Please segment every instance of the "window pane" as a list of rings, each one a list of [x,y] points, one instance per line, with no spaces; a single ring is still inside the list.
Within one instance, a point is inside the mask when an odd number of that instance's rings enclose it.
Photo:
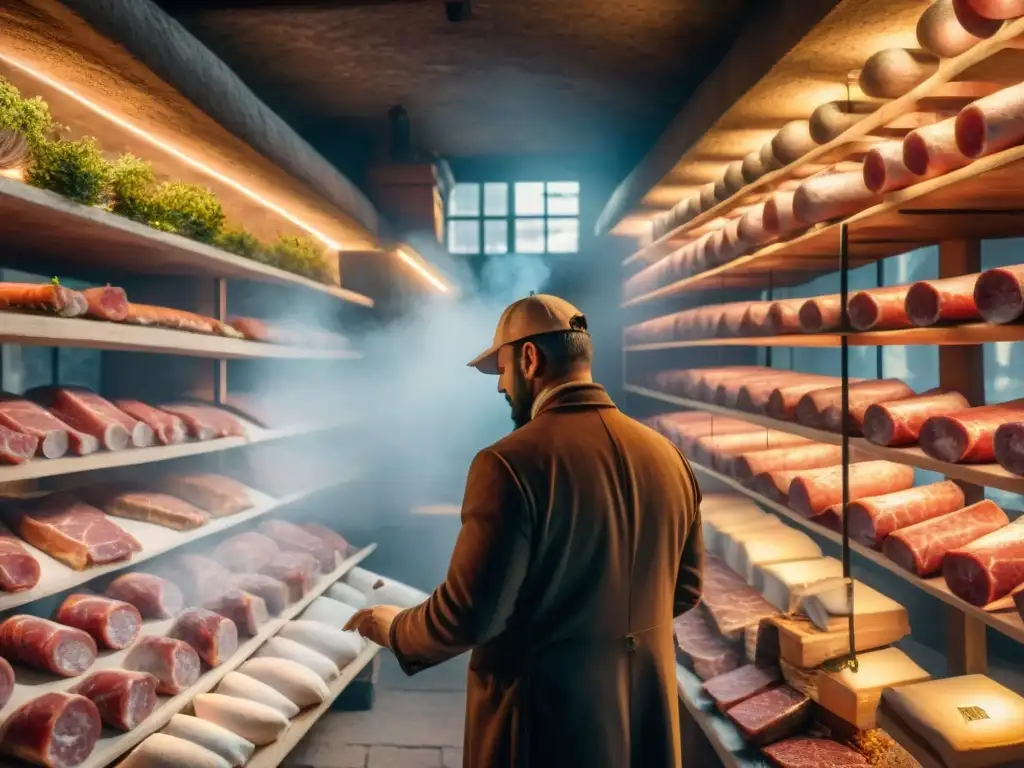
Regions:
[[[479,220],[463,220],[451,219],[448,223],[448,249],[451,254],[478,254],[480,250]]]
[[[461,217],[466,216],[480,216],[480,185],[475,183],[457,183],[453,189],[449,201],[449,215]]]
[[[484,220],[484,252],[487,254],[504,254],[508,252],[508,220],[503,219],[499,220]]]
[[[562,215],[579,216],[579,194],[580,186],[578,182],[549,182],[547,186],[547,215]]]
[[[544,216],[544,184],[540,182],[515,183],[515,212],[517,216]]]
[[[515,253],[541,253],[545,252],[544,219],[516,219],[515,224]],[[517,207],[518,205],[518,190],[517,192]]]
[[[551,253],[574,253],[578,251],[579,245],[579,220],[575,218],[566,218],[562,219],[547,219],[548,237],[547,250]]]
[[[490,217],[504,217],[508,215],[508,185],[504,183],[486,183],[484,186],[484,215]]]

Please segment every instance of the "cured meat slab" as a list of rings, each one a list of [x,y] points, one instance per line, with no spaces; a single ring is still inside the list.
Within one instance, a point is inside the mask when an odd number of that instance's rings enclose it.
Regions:
[[[38,696],[20,707],[6,718],[0,748],[3,753],[35,765],[51,768],[73,768],[83,763],[92,752],[101,732],[101,718],[95,705],[87,698],[74,694],[52,692]]]
[[[336,531],[323,525],[316,523],[302,523],[298,526],[308,533],[319,539],[338,555],[343,558],[349,555],[353,550],[352,545],[340,534]]]
[[[765,746],[762,751],[772,764],[780,768],[867,768],[870,764],[863,755],[849,747],[827,739],[804,737],[794,737]]]
[[[849,518],[850,538],[870,548],[878,548],[887,536],[894,531],[962,509],[965,505],[965,494],[958,484],[950,480],[873,497],[862,498],[850,503],[845,513]]]
[[[765,600],[763,596],[751,587],[737,574],[728,568],[722,561],[712,557],[707,557],[704,565],[703,605],[719,633],[727,640],[735,641],[742,640],[745,627],[775,613],[775,608]]]
[[[173,582],[155,575],[141,572],[125,573],[115,579],[107,586],[106,596],[131,604],[136,607],[145,619],[159,619],[170,618],[178,614],[184,606],[184,598],[180,589]]]
[[[914,283],[907,292],[905,303],[906,315],[912,324],[919,327],[927,327],[942,323],[963,322],[979,320],[981,316],[974,298],[974,291],[979,275],[971,274],[955,277]]]
[[[940,390],[932,390],[921,394],[889,402],[879,402],[869,405],[864,412],[863,425],[864,436],[872,443],[885,446],[896,446],[909,445],[917,442],[924,423],[932,416],[961,411],[970,407],[967,400],[960,392]]]
[[[963,108],[956,117],[955,130],[957,147],[964,156],[973,160],[1012,147],[1024,140],[1024,85],[1014,85],[981,98]]]
[[[822,513],[827,507],[842,501],[842,467],[829,467],[800,473],[792,481],[787,495],[789,507],[805,516],[813,517]],[[905,465],[884,461],[866,461],[850,465],[848,469],[850,499],[854,499],[890,493],[912,487],[914,480],[914,468]]]
[[[746,741],[757,746],[768,744],[790,736],[799,731],[806,721],[810,713],[811,701],[807,696],[783,684],[747,699],[727,711],[727,715],[736,725]]]
[[[702,686],[705,693],[712,698],[718,709],[724,712],[730,708],[782,682],[782,675],[778,667],[761,667],[749,664],[709,680]]]
[[[280,552],[280,548],[272,538],[256,531],[247,531],[224,540],[214,549],[213,558],[233,571],[253,573],[266,565]]]
[[[160,444],[169,445],[184,443],[187,438],[185,424],[179,417],[136,400],[121,399],[114,401],[114,405],[122,411],[147,426],[153,431],[155,438]]]
[[[6,394],[0,394],[0,424],[13,432],[24,434],[33,437],[38,441],[37,446],[38,454],[46,458],[58,458],[66,454],[71,444],[70,428],[38,404],[17,396]]]
[[[8,660],[66,677],[72,677],[82,674],[93,664],[97,656],[97,646],[91,636],[82,630],[61,625],[43,618],[26,615],[17,615],[0,622],[0,655]]]
[[[979,312],[986,322],[1000,324],[1014,322],[1024,314],[1024,266],[1018,265],[1008,267],[989,269],[982,273],[975,284],[974,299]]]
[[[0,588],[7,592],[18,592],[32,588],[38,583],[40,576],[40,566],[37,560],[27,552],[19,539],[4,525],[0,523]]]
[[[943,575],[951,591],[965,601],[978,606],[985,606],[1007,595],[1024,582],[1024,519],[1018,521],[983,536],[959,548],[949,551],[944,558],[942,566]]]
[[[141,544],[99,510],[66,493],[55,493],[20,504],[12,516],[13,526],[20,536],[34,546],[76,570],[82,570],[91,565],[98,565],[125,560],[142,549]]]
[[[742,666],[742,643],[727,640],[710,624],[710,618],[703,606],[699,605],[674,621],[674,631],[678,647],[685,665],[693,670],[701,680],[708,680]]]
[[[996,431],[1003,423],[1024,420],[1024,399],[1004,403],[960,410],[948,414],[932,416],[921,427],[919,442],[924,452],[933,458],[950,463],[989,463],[995,460],[994,437]]]
[[[58,609],[55,618],[58,623],[85,631],[96,641],[99,646],[108,649],[123,649],[132,644],[138,636],[142,626],[142,618],[139,610],[129,603],[98,595],[88,594],[74,594],[67,597]]]
[[[269,619],[269,611],[263,598],[252,593],[232,588],[205,604],[205,608],[225,618],[234,624],[238,633],[254,637],[259,631],[259,627]],[[286,587],[281,582],[276,582],[281,591],[286,591]]]
[[[247,488],[231,478],[221,475],[209,473],[198,473],[186,475],[176,475],[165,478],[162,482],[164,490],[173,495],[185,500],[216,517],[222,517],[251,509],[254,504]]]
[[[126,293],[122,288],[109,285],[87,289],[81,292],[87,303],[87,309],[86,313],[89,317],[114,322],[122,322],[127,318],[129,310],[129,304]]]
[[[8,703],[12,696],[15,688],[15,673],[9,662],[0,657],[0,708],[3,708]]]
[[[21,464],[31,459],[39,449],[39,439],[32,435],[18,432],[0,424],[0,463],[13,464]]]
[[[60,387],[43,387],[29,391],[28,397],[46,406],[67,424],[98,439],[106,450],[119,450],[129,446],[139,448],[152,446],[155,442],[154,432],[148,425],[133,418],[99,395],[84,388]]]
[[[211,405],[188,403],[183,404],[171,404],[161,405],[162,409],[182,419],[190,435],[200,440],[207,440],[215,438],[236,437],[247,437],[247,432],[241,422],[234,416],[227,411]]]
[[[848,311],[851,327],[858,331],[902,329],[912,326],[906,311],[906,297],[910,287],[905,285],[880,288],[857,292],[849,298]]]
[[[163,695],[173,696],[188,689],[198,680],[201,669],[200,659],[196,652],[188,643],[174,638],[155,636],[143,636],[130,650],[125,660],[124,667],[130,670],[148,673],[157,679],[157,692]]]
[[[257,573],[242,573],[234,576],[232,580],[232,588],[262,599],[270,615],[277,615],[288,605],[289,599],[288,589],[282,582],[269,576]]]
[[[71,692],[84,696],[95,704],[104,724],[123,731],[130,731],[146,720],[155,708],[157,700],[156,694],[157,680],[150,674],[121,669],[106,669],[91,674],[72,688]]]
[[[890,533],[883,543],[883,553],[896,564],[908,571],[922,577],[932,576],[939,571],[948,553],[1008,525],[1009,521],[1004,511],[991,500],[985,500],[951,513],[916,524]]]
[[[238,629],[233,621],[215,612],[201,608],[190,608],[178,616],[171,635],[188,643],[198,654],[201,660],[211,667],[218,666],[235,653],[238,647]]]
[[[730,463],[730,473],[740,481],[748,482],[761,473],[766,472],[802,469],[813,469],[832,466],[840,463],[842,458],[842,447],[818,443],[750,452],[733,457]]]
[[[82,495],[109,515],[151,523],[175,530],[190,530],[200,527],[208,522],[209,518],[208,514],[185,501],[167,494],[124,489],[114,487],[105,486],[82,490]]]
[[[259,531],[278,544],[282,550],[305,553],[314,557],[322,570],[328,572],[334,569],[335,565],[334,550],[321,539],[309,533],[298,526],[282,520],[266,520],[259,525]]]
[[[260,573],[279,580],[286,585],[292,602],[297,601],[312,589],[313,583],[319,572],[318,561],[311,555],[300,552],[282,552],[260,570]]]

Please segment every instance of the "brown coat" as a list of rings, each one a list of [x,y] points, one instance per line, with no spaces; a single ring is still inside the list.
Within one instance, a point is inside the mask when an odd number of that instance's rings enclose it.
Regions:
[[[599,384],[566,387],[552,397],[529,424],[476,455],[470,469],[462,509],[462,525],[445,582],[423,604],[400,613],[391,627],[391,645],[402,668],[410,675],[472,649],[468,687],[464,768],[675,768],[681,764],[672,618],[694,607],[700,598],[702,548],[698,488],[687,462],[669,441],[619,411]]]

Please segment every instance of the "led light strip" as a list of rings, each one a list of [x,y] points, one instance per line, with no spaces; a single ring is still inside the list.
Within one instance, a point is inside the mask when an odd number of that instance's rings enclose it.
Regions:
[[[450,292],[450,286],[445,283],[432,273],[422,264],[421,260],[415,258],[401,248],[397,248],[395,252],[398,257],[412,268],[429,283],[441,292],[446,293]]]

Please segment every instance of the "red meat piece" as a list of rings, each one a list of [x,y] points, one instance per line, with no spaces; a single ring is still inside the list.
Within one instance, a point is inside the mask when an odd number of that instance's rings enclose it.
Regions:
[[[67,677],[73,677],[81,674],[91,667],[97,656],[97,646],[91,636],[82,630],[66,626],[38,617],[26,615],[16,615],[0,623],[0,655],[9,660]]]
[[[151,674],[121,669],[111,669],[94,672],[72,688],[71,692],[84,696],[95,704],[102,720],[105,724],[123,731],[130,731],[146,720],[155,708],[157,701],[157,689],[158,681]]]
[[[98,595],[84,594],[76,594],[68,596],[58,609],[55,619],[59,623],[82,630],[90,634],[101,647],[112,649],[123,649],[132,644],[138,636],[142,626],[142,618],[139,610],[129,603]]]
[[[191,608],[182,613],[178,618],[171,635],[188,643],[208,666],[216,667],[234,654],[238,647],[238,631],[234,622],[219,613],[201,608]]]
[[[7,527],[0,524],[0,589],[9,592],[16,592],[30,589],[38,583],[40,576],[40,566],[37,560],[27,552],[22,543]]]
[[[196,651],[187,643],[176,638],[152,636],[143,636],[129,652],[124,666],[128,669],[153,675],[158,682],[156,692],[165,695],[177,695],[195,684],[200,675],[201,668],[200,659]]]
[[[106,591],[107,596],[130,604],[136,607],[144,618],[153,619],[169,618],[178,614],[184,606],[184,599],[180,589],[171,581],[152,574],[136,572],[121,575],[109,584]]]
[[[101,733],[102,723],[96,705],[87,698],[74,694],[53,692],[34,698],[11,714],[5,722],[0,751],[32,764],[56,768],[74,768],[86,760],[91,753]]]

